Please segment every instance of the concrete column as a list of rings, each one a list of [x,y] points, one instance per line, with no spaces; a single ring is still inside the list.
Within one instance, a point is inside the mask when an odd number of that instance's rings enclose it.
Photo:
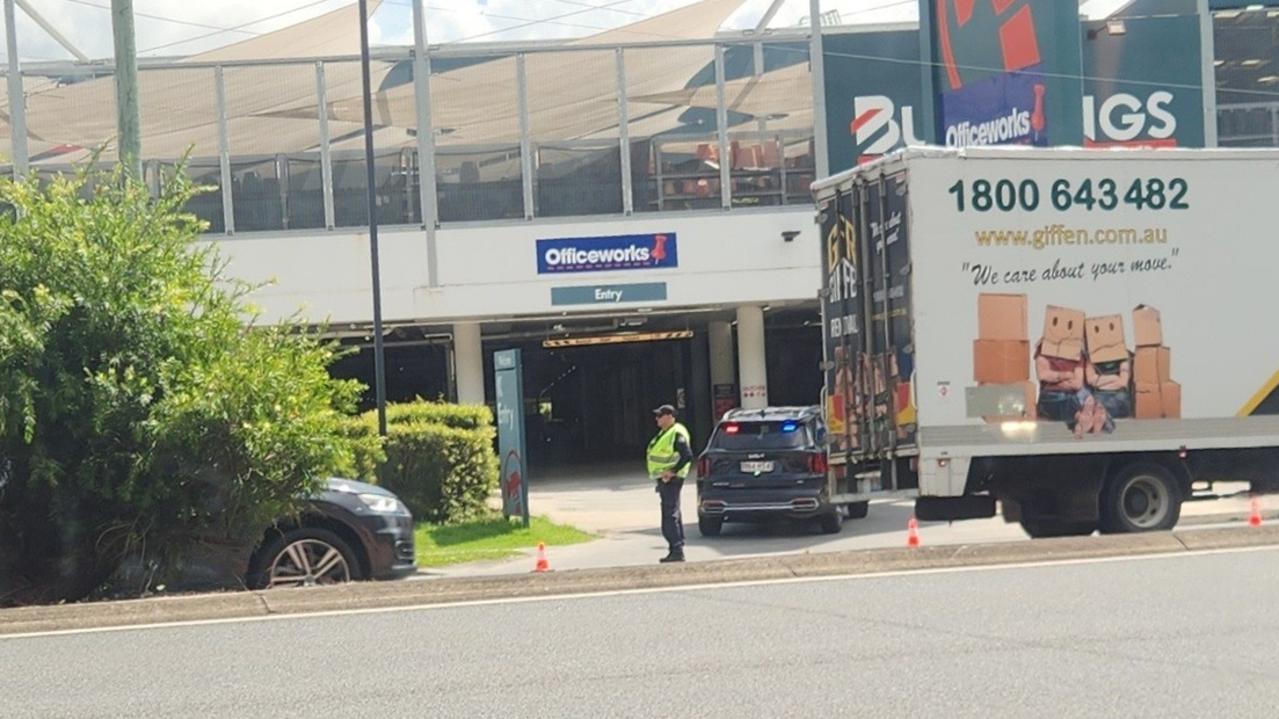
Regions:
[[[453,328],[453,345],[457,392],[457,401],[462,404],[485,404],[484,364],[483,359],[481,325],[475,322],[456,323]]]
[[[761,306],[741,306],[737,311],[738,362],[740,375],[741,406],[746,409],[762,408],[768,406],[767,367],[765,349],[764,315]]]
[[[709,373],[711,389],[711,419],[717,423],[726,411],[740,405],[740,394],[737,388],[733,336],[733,329],[730,322],[708,322],[708,335]],[[731,389],[730,398],[726,400],[719,394],[717,388],[722,386]]]

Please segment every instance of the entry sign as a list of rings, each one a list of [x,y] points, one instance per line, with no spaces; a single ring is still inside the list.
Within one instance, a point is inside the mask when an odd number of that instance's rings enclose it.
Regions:
[[[568,305],[610,304],[665,301],[667,297],[667,283],[632,283],[608,285],[563,287],[552,287],[551,292],[552,306]]]
[[[497,427],[500,462],[500,483],[503,502],[503,513],[506,518],[516,516],[521,518],[525,527],[529,526],[528,483],[525,443],[521,354],[519,349],[499,351],[494,354]]]

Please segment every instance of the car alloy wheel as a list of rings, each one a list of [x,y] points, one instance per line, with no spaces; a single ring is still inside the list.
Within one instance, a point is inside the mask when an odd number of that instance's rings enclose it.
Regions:
[[[295,541],[287,545],[276,555],[269,568],[267,588],[327,585],[351,582],[351,569],[346,558],[340,549],[322,540],[310,538]]]

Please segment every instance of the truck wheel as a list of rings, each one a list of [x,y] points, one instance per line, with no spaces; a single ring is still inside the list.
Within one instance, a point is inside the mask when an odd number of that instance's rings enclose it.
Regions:
[[[823,515],[819,518],[819,526],[823,534],[836,534],[841,532],[843,521],[843,514],[837,507],[835,510],[827,514]]]
[[[853,519],[865,519],[868,515],[869,505],[869,501],[863,501],[861,502],[854,502],[847,505],[848,518]]]
[[[1020,524],[1025,532],[1032,538],[1044,538],[1078,536],[1088,536],[1097,530],[1097,522],[1073,522],[1054,519],[1021,519]]]
[[[1142,462],[1130,465],[1124,468],[1107,482],[1101,497],[1101,532],[1106,533],[1125,533],[1168,530],[1175,526],[1179,518],[1182,500],[1182,494],[1176,479],[1168,469],[1158,464]]]
[[[699,533],[704,537],[709,537],[718,536],[722,533],[723,519],[719,517],[715,517],[699,516],[698,523]]]

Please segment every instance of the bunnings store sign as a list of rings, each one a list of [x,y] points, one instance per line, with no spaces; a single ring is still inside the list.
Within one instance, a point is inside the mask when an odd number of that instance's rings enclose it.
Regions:
[[[921,69],[926,47],[915,30],[826,35],[826,96],[831,170],[835,173],[909,144],[943,144],[954,146],[1005,144],[1115,146],[1202,146],[1204,139],[1200,82],[1198,17],[1188,15],[1124,19],[1124,34],[1111,34],[1105,22],[1080,22],[1060,9],[1072,3],[1017,2],[1013,0],[926,0],[925,29],[938,9],[947,11],[945,33],[951,52],[936,49],[935,73]],[[1070,37],[1071,26],[1078,28],[1079,43],[1073,51],[1055,36]],[[934,24],[929,35],[934,46],[941,46],[942,31]],[[936,92],[925,92],[926,82]]]
[[[1201,147],[1204,143],[1203,98],[1200,79],[1201,65],[1199,25],[1197,15],[1130,18],[1123,20],[1124,34],[1112,34],[1104,21],[1083,23],[1085,87],[1083,102],[1083,123],[1084,145],[1091,146]]]

